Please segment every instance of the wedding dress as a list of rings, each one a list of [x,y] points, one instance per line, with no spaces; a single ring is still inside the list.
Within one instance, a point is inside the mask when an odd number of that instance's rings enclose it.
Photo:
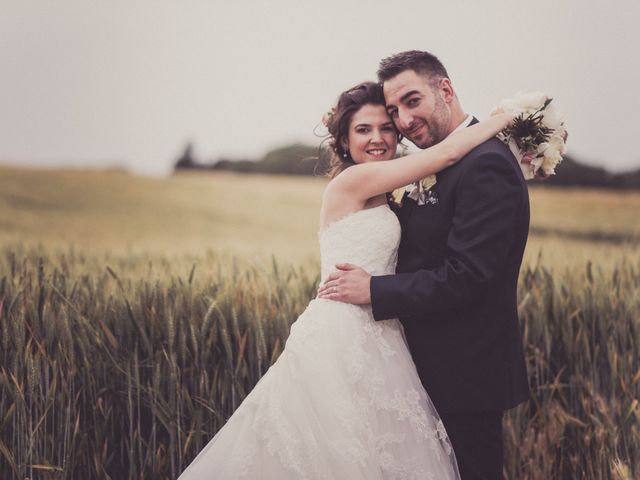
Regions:
[[[223,427],[182,474],[178,480],[233,479],[269,480],[294,479],[369,480],[414,479],[446,480],[459,478],[455,457],[444,427],[422,386],[404,339],[401,326],[397,320],[374,321],[370,306],[359,306],[322,299],[313,300],[292,326],[283,352]],[[395,271],[400,234],[398,219],[386,204],[352,213],[326,227],[319,235],[323,279],[335,269],[335,263],[347,262],[360,266],[373,275],[389,274]]]

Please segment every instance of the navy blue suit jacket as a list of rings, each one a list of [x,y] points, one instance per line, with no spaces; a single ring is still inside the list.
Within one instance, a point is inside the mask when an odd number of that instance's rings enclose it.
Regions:
[[[438,410],[444,412],[506,410],[526,400],[529,393],[520,326],[517,314],[517,282],[529,226],[529,203],[527,187],[517,161],[505,145],[495,138],[478,146],[455,165],[437,174],[437,183],[431,190],[438,203],[419,206],[405,194],[402,206],[397,212],[402,229],[396,274],[371,277],[371,294],[373,313],[376,320],[399,318],[404,328],[411,353],[423,384]]]

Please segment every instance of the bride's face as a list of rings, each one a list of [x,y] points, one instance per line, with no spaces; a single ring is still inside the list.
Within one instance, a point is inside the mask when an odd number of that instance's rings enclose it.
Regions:
[[[388,115],[384,106],[380,105],[367,104],[360,108],[353,116],[349,127],[347,147],[351,157],[355,163],[361,163],[391,159],[395,156],[397,144],[397,132],[391,119]]]

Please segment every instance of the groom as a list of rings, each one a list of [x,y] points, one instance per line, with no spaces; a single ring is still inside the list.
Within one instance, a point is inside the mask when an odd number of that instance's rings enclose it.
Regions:
[[[408,188],[397,213],[402,229],[396,275],[373,276],[356,266],[342,263],[320,288],[318,296],[356,304],[371,304],[374,318],[380,320],[398,317],[403,325],[408,343],[421,380],[441,416],[454,448],[463,480],[502,478],[503,462],[502,422],[503,412],[527,400],[529,393],[516,300],[517,280],[528,233],[529,219],[528,191],[518,163],[506,146],[494,138],[480,145],[455,165],[439,173],[434,181]],[[382,60],[377,76],[383,85],[387,110],[399,131],[420,148],[431,147],[453,132],[478,121],[463,111],[444,66],[429,52],[407,51]]]

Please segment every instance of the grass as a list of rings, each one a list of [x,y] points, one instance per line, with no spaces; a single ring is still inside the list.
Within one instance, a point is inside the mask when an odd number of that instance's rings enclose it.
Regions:
[[[281,270],[277,263],[267,270],[232,262],[224,266],[213,258],[206,260],[215,273],[200,275],[193,268],[184,275],[152,281],[139,278],[141,269],[158,273],[146,258],[108,258],[102,266],[86,263],[83,257],[73,253],[44,257],[35,252],[4,250],[0,262],[0,337],[2,341],[2,362],[0,368],[0,474],[20,478],[176,478],[186,462],[224,422],[280,352],[290,325],[312,294],[316,279],[297,269]]]
[[[0,474],[12,478],[74,479],[79,478],[174,478],[216,432],[282,350],[290,325],[313,295],[318,273],[314,270],[283,268],[275,262],[268,268],[212,256],[206,257],[180,275],[167,274],[168,262],[125,256],[88,259],[75,253],[47,255],[37,251],[5,249],[0,253],[0,413]],[[525,328],[525,346],[534,400],[510,413],[505,423],[508,479],[583,478],[628,478],[640,472],[640,410],[638,406],[640,371],[640,295],[640,263],[605,272],[599,269],[569,270],[557,277],[542,267],[523,270],[520,288],[520,314]],[[615,473],[615,468],[630,471],[627,477]]]
[[[138,178],[115,172],[43,171],[0,168],[0,478],[67,479],[174,479],[219,428],[282,350],[290,326],[312,296],[318,279],[316,242],[317,212],[324,179],[221,175],[183,175],[167,179]],[[640,476],[640,260],[635,212],[640,205],[640,194],[532,188],[532,231],[519,286],[519,301],[533,400],[509,414],[505,423],[507,477],[511,479],[589,478],[594,479],[626,479]]]

